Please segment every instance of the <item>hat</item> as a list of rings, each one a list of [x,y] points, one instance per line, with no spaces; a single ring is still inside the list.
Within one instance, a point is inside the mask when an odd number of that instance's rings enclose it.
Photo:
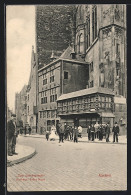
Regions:
[[[16,114],[11,114],[11,117],[16,117]]]

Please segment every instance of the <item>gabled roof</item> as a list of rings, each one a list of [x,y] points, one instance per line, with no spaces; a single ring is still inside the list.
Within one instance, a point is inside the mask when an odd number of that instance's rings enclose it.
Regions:
[[[94,87],[92,88],[90,88],[77,91],[61,95],[58,99],[57,101],[61,101],[61,100],[73,98],[82,96],[86,95],[90,95],[95,93],[99,93],[111,95],[114,95],[114,92],[110,89],[106,88]]]

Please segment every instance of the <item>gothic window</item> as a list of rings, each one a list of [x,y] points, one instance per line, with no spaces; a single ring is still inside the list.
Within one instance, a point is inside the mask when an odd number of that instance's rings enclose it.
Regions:
[[[119,6],[120,5],[116,4],[115,13],[115,18],[118,22],[120,19],[120,15]]]
[[[84,37],[83,33],[81,33],[79,39],[79,49],[80,53],[83,53],[84,51]]]
[[[79,5],[79,9],[78,14],[79,12],[79,17],[81,20],[82,16],[82,5]]]
[[[92,41],[94,41],[97,36],[97,7],[95,6],[93,6],[92,13]]]
[[[118,59],[120,56],[120,44],[117,43],[116,46],[116,53]]]
[[[90,14],[87,18],[87,50],[90,45]]]
[[[77,35],[77,53],[79,53],[79,35]]]

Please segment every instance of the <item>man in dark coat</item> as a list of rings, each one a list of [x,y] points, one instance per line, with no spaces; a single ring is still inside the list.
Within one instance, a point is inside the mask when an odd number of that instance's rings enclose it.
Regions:
[[[73,129],[71,125],[70,127],[70,139],[72,142],[73,138]]]
[[[94,141],[95,132],[95,128],[93,124],[91,126],[91,133],[92,141]]]
[[[31,127],[29,125],[28,132],[29,130],[29,135],[31,135]]]
[[[114,125],[112,130],[113,134],[113,142],[115,142],[115,138],[116,138],[116,142],[118,142],[118,137],[119,131],[119,127],[116,121],[115,124],[116,125]]]
[[[107,123],[105,128],[106,138],[106,142],[110,142],[109,141],[110,130],[109,123]]]
[[[102,141],[103,137],[103,128],[102,124],[100,124],[99,129],[99,140]]]
[[[63,142],[65,129],[65,126],[60,123],[59,124],[59,143],[62,142]]]
[[[74,135],[74,142],[78,142],[78,128],[75,126],[73,133]]]
[[[91,138],[91,126],[89,125],[87,130],[88,136],[88,140],[92,139]]]
[[[11,115],[11,119],[12,120],[8,121],[7,126],[7,132],[8,146],[8,156],[12,156],[14,154],[15,155],[19,154],[15,152],[16,138],[16,133],[17,135],[16,128],[16,115],[14,114]]]

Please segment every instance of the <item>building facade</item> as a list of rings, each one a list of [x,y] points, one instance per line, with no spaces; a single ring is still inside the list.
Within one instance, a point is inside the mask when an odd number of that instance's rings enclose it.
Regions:
[[[86,133],[87,131],[87,127],[92,124],[101,123],[105,123],[110,122],[111,127],[113,127],[114,117],[115,117],[113,113],[114,111],[114,93],[110,89],[94,87],[93,88],[80,90],[75,92],[61,95],[58,99],[57,110],[58,115],[60,116],[61,120],[62,123],[66,123],[71,126],[77,126],[81,125],[83,129]]]
[[[88,94],[88,89],[93,88],[102,88],[105,90],[104,95],[106,100],[107,93],[107,89],[111,91],[114,95],[113,101],[114,103],[114,108],[113,112],[115,116],[116,121],[120,124],[121,119],[123,119],[123,117],[126,122],[126,108],[127,86],[127,82],[126,53],[126,6],[121,4],[117,5],[112,4],[104,5],[101,4],[97,5],[80,5],[76,6],[75,37],[73,45],[74,45],[74,58],[78,57],[84,59],[85,62],[87,62],[89,71],[87,78],[87,96]],[[58,99],[58,107],[61,103],[68,104],[68,99],[70,103],[70,94],[68,94],[67,100],[61,99],[63,96]],[[68,123],[67,117],[68,115],[68,111],[65,116],[60,117]],[[107,117],[105,118],[110,118],[111,115],[113,120],[114,116],[107,112],[107,114],[103,114]],[[80,122],[82,114],[77,112],[77,119],[78,117]],[[92,115],[90,111],[87,116]],[[82,91],[76,92],[80,94],[83,92]],[[80,101],[83,101],[81,96]],[[60,116],[62,113],[57,114]],[[71,116],[69,112],[70,118]],[[103,102],[100,103],[103,104]]]
[[[36,88],[37,84],[37,71],[38,71],[36,63],[36,53],[34,51],[34,46],[32,46],[31,64],[31,69],[30,76],[27,88],[27,120],[28,126],[29,124],[32,130],[32,133],[36,133],[37,131],[37,123],[38,119],[37,108],[37,86]]]
[[[71,54],[72,48],[69,46],[65,52],[61,55],[61,57],[55,60],[46,66],[38,70],[38,82],[39,92],[38,111],[39,109],[38,124],[39,132],[41,132],[47,129],[51,130],[50,129],[53,124],[57,126],[58,121],[59,123],[60,118],[57,113],[57,100],[64,92],[64,94],[79,90],[84,89],[86,88],[86,84],[88,72],[88,67],[86,63],[82,61],[78,61],[77,59],[73,60]]]
[[[27,89],[27,85],[24,85],[24,86],[20,92],[21,93],[16,93],[15,96],[15,108],[16,118],[17,126],[23,125],[23,127],[26,125],[27,121],[27,91],[26,93]]]
[[[126,45],[126,6],[122,4],[101,4],[97,5],[85,4],[79,5],[68,7],[56,6],[38,6],[36,10],[36,40],[38,72],[38,77],[37,90],[38,96],[37,100],[38,112],[38,131],[41,132],[46,129],[50,129],[51,125],[53,124],[57,125],[58,121],[60,120],[67,123],[80,124],[85,127],[90,123],[101,122],[109,122],[112,127],[115,120],[122,126],[126,121],[126,108],[127,86]],[[58,41],[56,34],[62,38]],[[67,14],[70,19],[66,21]],[[65,26],[61,26],[62,20],[64,25]],[[63,22],[68,21],[68,25]],[[66,39],[68,44],[64,44]],[[65,29],[65,34],[62,33]],[[61,46],[61,41],[64,43]],[[57,23],[55,21],[57,17]],[[66,47],[67,49],[63,52]],[[68,38],[66,37],[68,33]]]
[[[127,92],[126,85],[127,87],[126,78],[126,20],[126,6],[118,4],[114,5],[115,4],[101,5],[81,5],[77,6],[76,15],[76,30],[75,49],[76,55],[81,55],[85,56],[85,61],[89,63],[89,77],[88,86],[91,87],[95,86],[101,87],[108,88],[112,89],[115,93],[115,95],[126,97]]]

